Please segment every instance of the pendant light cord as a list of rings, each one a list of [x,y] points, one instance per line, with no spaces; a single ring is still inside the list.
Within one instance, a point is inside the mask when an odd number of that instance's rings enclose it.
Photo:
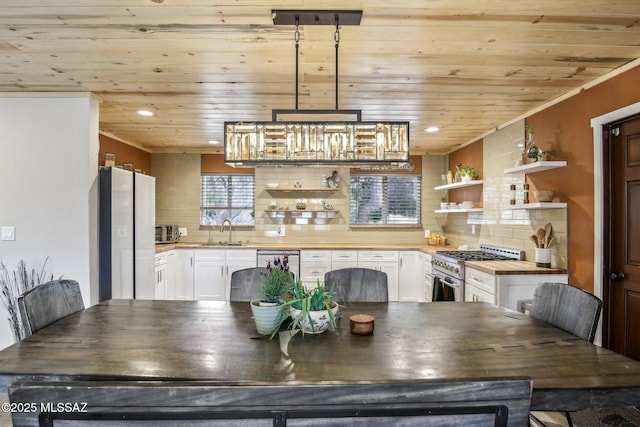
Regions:
[[[339,16],[335,14],[335,19],[336,25],[334,34],[335,48],[335,110],[339,110],[339,51],[340,39],[339,20]],[[299,110],[299,43],[300,39],[299,22],[299,17],[296,15],[295,22],[296,28],[294,37],[295,45],[295,110]]]
[[[337,14],[335,17],[336,25],[336,29],[334,34],[335,48],[335,110],[339,110],[338,93],[338,55],[340,39],[339,24],[339,17]]]
[[[299,42],[300,38],[299,25],[299,17],[296,16],[295,22],[296,28],[294,39],[295,41],[295,110],[298,110],[298,87],[299,79],[298,75],[299,71],[299,62],[298,58],[299,50]]]

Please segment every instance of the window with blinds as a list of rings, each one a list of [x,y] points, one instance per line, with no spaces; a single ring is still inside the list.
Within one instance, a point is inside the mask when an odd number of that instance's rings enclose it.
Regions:
[[[421,176],[399,175],[394,176],[378,175],[352,175],[350,179],[350,224],[355,225],[421,225]]]
[[[255,181],[253,175],[237,175],[203,174],[201,178],[201,214],[200,225],[220,225],[225,219],[230,218],[233,225],[254,225],[254,203]]]

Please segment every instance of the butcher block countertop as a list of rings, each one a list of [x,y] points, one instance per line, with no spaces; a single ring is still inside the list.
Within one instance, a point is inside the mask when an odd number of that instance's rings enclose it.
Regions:
[[[465,266],[479,270],[489,274],[498,275],[534,274],[567,274],[567,270],[559,268],[546,268],[536,267],[535,262],[525,261],[465,261]]]
[[[160,253],[174,249],[248,249],[267,250],[368,250],[419,250],[424,252],[433,254],[439,250],[453,250],[458,249],[454,246],[432,246],[416,244],[378,244],[364,243],[360,244],[342,243],[294,243],[288,244],[280,243],[266,244],[260,243],[238,246],[212,245],[208,245],[201,243],[184,243],[159,244],[155,244],[156,253]]]

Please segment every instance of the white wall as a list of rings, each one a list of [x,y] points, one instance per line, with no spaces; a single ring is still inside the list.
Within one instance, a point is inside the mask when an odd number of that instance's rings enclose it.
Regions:
[[[86,307],[97,301],[97,248],[97,179],[99,146],[98,135],[99,102],[89,94],[39,94],[21,95],[0,93],[0,226],[15,226],[15,241],[0,241],[0,260],[12,271],[20,260],[24,260],[29,268],[39,269],[47,256],[48,270],[58,276],[79,281]],[[0,306],[0,349],[10,345],[13,339],[4,307]]]

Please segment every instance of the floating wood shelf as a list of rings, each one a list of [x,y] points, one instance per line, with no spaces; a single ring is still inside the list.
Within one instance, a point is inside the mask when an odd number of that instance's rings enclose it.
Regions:
[[[291,187],[281,188],[280,187],[276,188],[269,188],[267,187],[264,189],[268,192],[334,192],[339,190],[339,188],[325,187],[309,187],[303,188],[305,187],[295,188]]]
[[[565,167],[568,163],[565,161],[541,161],[537,162],[531,163],[503,170],[505,174],[520,173],[533,173],[561,167]]]
[[[446,190],[458,188],[468,187],[471,186],[480,185],[484,184],[482,180],[470,180],[472,181],[458,182],[434,187],[434,190]]]
[[[567,207],[567,203],[561,202],[538,202],[534,203],[522,204],[511,205],[503,210],[522,210],[543,209],[561,209]]]
[[[478,212],[482,212],[484,208],[472,208],[470,209],[441,209],[433,211],[436,213],[465,213]]]

